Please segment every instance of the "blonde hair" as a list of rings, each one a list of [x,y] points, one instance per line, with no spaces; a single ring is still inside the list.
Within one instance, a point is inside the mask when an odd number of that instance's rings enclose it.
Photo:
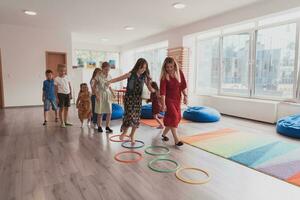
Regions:
[[[168,64],[172,64],[174,65],[175,73],[175,77],[178,81],[179,83],[181,82],[180,71],[179,66],[175,59],[172,57],[166,57],[162,66],[160,80],[165,79],[170,80],[170,76],[167,72],[166,69],[166,65]]]
[[[62,70],[60,69],[66,68],[66,65],[64,64],[58,64],[57,67],[57,71]]]

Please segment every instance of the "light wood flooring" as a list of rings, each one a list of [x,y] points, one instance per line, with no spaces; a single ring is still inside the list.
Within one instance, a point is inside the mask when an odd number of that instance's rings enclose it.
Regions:
[[[109,142],[107,133],[99,134],[92,129],[85,128],[81,129],[75,108],[72,107],[70,115],[74,126],[63,129],[54,122],[50,122],[47,127],[42,127],[42,107],[32,107],[30,108],[13,108],[0,110],[0,200],[116,200],[142,200],[146,199],[153,200],[188,200],[192,199],[199,200],[249,200],[268,199],[277,200],[288,199],[286,200],[300,199],[300,188],[217,156],[187,145],[180,148],[174,148],[172,141],[165,144],[171,149],[170,157],[185,166],[193,166],[208,169],[212,177],[209,183],[202,185],[191,185],[178,181],[173,174],[164,174],[153,172],[146,165],[154,157],[144,154],[144,159],[135,164],[125,164],[117,162],[113,158],[116,152],[125,150],[120,144]],[[180,135],[189,135],[202,132],[215,130],[224,127],[236,128],[240,130],[250,131],[256,134],[270,134],[285,140],[289,140],[276,134],[274,125],[251,121],[227,116],[223,116],[221,122],[210,124],[202,124],[192,123],[181,125],[179,130]],[[160,139],[160,130],[142,125],[138,130],[137,138],[143,140],[148,145],[159,145],[163,144]],[[111,123],[116,135],[122,121],[118,120]]]

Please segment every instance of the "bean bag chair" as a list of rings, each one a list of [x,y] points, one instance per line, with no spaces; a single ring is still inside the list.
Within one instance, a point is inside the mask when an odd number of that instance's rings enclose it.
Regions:
[[[145,104],[147,105],[143,105],[141,111],[141,118],[144,119],[153,119],[152,110],[152,104]],[[164,112],[160,112],[160,113],[163,117],[164,113]]]
[[[278,133],[285,136],[296,138],[300,139],[300,115],[293,115],[291,116],[285,117],[278,120],[276,127]]]
[[[206,107],[190,107],[186,110],[185,110],[183,114],[183,118],[191,121],[198,122],[215,122],[219,121],[221,116],[219,112],[216,110],[212,108]]]
[[[113,103],[112,106],[112,115],[111,119],[113,120],[117,119],[121,119],[122,118],[124,114],[124,110],[123,110],[122,106],[121,106],[118,104]],[[103,115],[103,120],[106,120],[106,114]]]

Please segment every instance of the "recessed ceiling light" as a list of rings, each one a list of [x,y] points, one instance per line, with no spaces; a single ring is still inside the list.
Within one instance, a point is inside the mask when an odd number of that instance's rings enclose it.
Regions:
[[[106,42],[110,40],[107,38],[101,38],[102,43],[103,42]]]
[[[174,8],[178,9],[182,9],[186,7],[186,5],[182,3],[176,2],[178,3],[174,3],[173,6]]]
[[[124,29],[128,31],[134,30],[134,27],[130,26],[125,26]]]
[[[35,16],[33,15],[37,15],[38,14],[34,11],[25,10],[24,13],[28,15]]]

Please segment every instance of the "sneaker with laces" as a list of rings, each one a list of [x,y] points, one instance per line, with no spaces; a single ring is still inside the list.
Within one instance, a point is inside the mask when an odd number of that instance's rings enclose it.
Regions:
[[[73,124],[69,122],[65,122],[65,125],[68,126],[73,126]]]
[[[61,123],[61,128],[66,128],[66,124],[65,123]]]

